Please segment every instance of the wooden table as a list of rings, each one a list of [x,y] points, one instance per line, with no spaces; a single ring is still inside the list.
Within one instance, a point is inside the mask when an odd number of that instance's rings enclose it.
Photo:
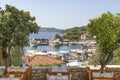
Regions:
[[[4,74],[3,74],[5,71],[5,66],[0,66],[0,77],[4,76]]]
[[[27,79],[29,77],[27,75],[28,71],[28,67],[15,67],[13,68],[9,68],[7,74],[9,75],[14,74],[12,75],[22,74],[23,75],[22,78]],[[5,76],[7,76],[6,74]]]
[[[59,68],[52,68],[50,72],[48,73],[56,75],[59,73],[63,75],[68,74],[69,74],[68,69],[67,68],[63,68],[57,67]]]
[[[21,80],[21,78],[0,78],[0,80]]]
[[[49,76],[49,80],[68,80],[68,76],[67,75],[51,75]],[[58,76],[60,76],[58,77]],[[59,78],[59,79],[58,78]]]
[[[57,78],[62,78],[59,80],[70,80],[69,77],[70,73],[69,75],[69,72],[67,68],[58,67],[54,67],[56,68],[51,68],[51,69],[48,75],[49,75],[48,80],[57,80]]]
[[[110,72],[106,72],[103,77],[102,75],[101,77],[100,73],[100,70],[101,66],[100,65],[94,66],[95,65],[90,65],[88,66],[90,70],[88,71],[89,75],[89,80],[113,80],[114,73]],[[107,71],[105,69],[104,67],[104,71]]]
[[[93,66],[95,65],[90,65],[88,66],[91,71],[93,71],[100,70],[101,66],[99,65]]]
[[[8,69],[8,73],[25,73],[27,71],[28,67],[13,67],[15,68],[10,68]]]
[[[92,79],[95,80],[114,80],[113,77],[114,77],[114,73],[112,72],[105,72],[102,74],[99,72],[93,72],[92,75]]]

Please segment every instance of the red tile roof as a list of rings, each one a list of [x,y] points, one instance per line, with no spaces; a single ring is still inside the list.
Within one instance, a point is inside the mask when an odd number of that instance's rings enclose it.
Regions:
[[[85,33],[80,36],[91,36],[87,33]]]
[[[62,64],[66,63],[60,60],[55,59],[51,57],[43,55],[37,55],[29,57],[29,62],[26,64],[34,66],[39,65],[44,65],[57,64]]]

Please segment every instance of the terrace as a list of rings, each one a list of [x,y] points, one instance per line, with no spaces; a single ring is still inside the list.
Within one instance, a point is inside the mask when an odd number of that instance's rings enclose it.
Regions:
[[[6,67],[2,66],[0,68],[0,75],[1,73],[0,78],[1,76],[0,80],[119,80],[120,78],[120,65],[106,65],[105,70],[104,68],[104,73],[102,74],[100,74],[99,69],[100,69],[100,65],[95,65],[97,66],[92,65],[88,65],[86,66],[78,66],[80,67],[74,66],[57,66],[41,67],[34,67],[30,66],[18,67],[9,67],[7,70],[7,74],[5,75],[1,74],[4,72],[5,68]]]

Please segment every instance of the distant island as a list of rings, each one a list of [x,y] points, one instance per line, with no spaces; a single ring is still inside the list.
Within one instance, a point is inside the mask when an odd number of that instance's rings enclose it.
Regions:
[[[62,30],[64,29],[51,28],[45,27],[41,27],[39,31],[42,32],[64,32],[74,29],[86,29],[88,27],[86,26],[82,26],[80,27],[73,27],[68,29]]]
[[[42,32],[61,32],[63,30],[59,29],[53,28],[41,27],[39,31]]]

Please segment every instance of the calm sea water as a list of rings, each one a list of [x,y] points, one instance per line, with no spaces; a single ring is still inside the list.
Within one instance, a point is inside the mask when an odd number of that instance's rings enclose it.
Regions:
[[[53,37],[57,34],[59,33],[57,32],[38,32],[38,34],[30,34],[29,39],[38,38],[43,38],[48,39]]]
[[[26,51],[31,50],[35,50],[48,51],[57,51],[55,52],[64,51],[70,51],[72,49],[80,49],[80,50],[85,48],[81,45],[79,44],[75,44],[73,45],[59,45],[52,47],[54,46],[45,45],[41,45],[34,47],[27,46],[25,47]],[[53,37],[57,34],[59,33],[55,32],[40,32],[37,34],[31,34],[29,37],[29,39],[38,38],[44,38],[48,39]]]

